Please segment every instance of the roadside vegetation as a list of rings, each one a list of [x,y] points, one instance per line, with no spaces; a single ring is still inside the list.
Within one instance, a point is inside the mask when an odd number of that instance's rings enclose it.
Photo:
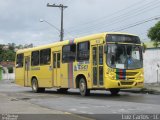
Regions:
[[[154,47],[159,47],[160,43],[160,21],[158,22],[154,25],[154,26],[150,28],[147,35],[148,35],[148,36],[151,40],[151,41],[155,42],[153,44]]]
[[[11,62],[15,60],[15,55],[17,50],[20,49],[29,48],[33,47],[33,44],[26,45],[28,44],[22,45],[17,45],[14,43],[8,43],[7,45],[3,44],[0,44],[0,62],[7,61],[11,61]]]

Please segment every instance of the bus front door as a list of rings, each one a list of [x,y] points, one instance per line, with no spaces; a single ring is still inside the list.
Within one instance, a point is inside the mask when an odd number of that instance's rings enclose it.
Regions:
[[[103,78],[103,45],[95,45],[97,46],[92,46],[92,72],[93,70],[92,76],[93,80],[92,78],[93,82],[92,80],[93,84],[93,87],[96,87],[94,88],[99,87],[103,87],[104,83]]]
[[[25,71],[24,82],[24,86],[29,86],[29,77],[30,63],[30,56],[26,56],[25,59]]]
[[[60,52],[54,52],[53,55],[53,86],[58,87],[62,86],[61,85],[60,72],[60,58],[61,60],[60,56]]]

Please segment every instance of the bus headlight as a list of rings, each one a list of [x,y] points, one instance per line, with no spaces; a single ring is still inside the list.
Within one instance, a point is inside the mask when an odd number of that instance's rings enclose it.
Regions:
[[[139,80],[143,79],[144,75],[142,73],[136,78]]]
[[[116,79],[115,75],[111,75],[111,79],[114,80]]]
[[[116,79],[116,75],[112,73],[110,74],[109,75],[109,76],[111,80],[115,80]]]

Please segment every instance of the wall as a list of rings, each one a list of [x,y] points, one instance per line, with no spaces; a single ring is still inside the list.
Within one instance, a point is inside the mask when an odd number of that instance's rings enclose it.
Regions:
[[[15,73],[5,73],[3,74],[2,75],[2,79],[7,80],[14,80],[15,78]]]
[[[2,79],[3,79],[6,80],[4,79],[14,80],[15,78],[15,69],[13,69],[13,73],[8,73],[8,71],[7,67],[3,67],[3,68],[5,72],[6,73],[2,73]]]
[[[144,60],[144,71],[145,83],[157,83],[157,75],[158,75],[158,81],[160,84],[160,67],[158,69],[158,65],[160,66],[160,49],[147,49],[143,55],[145,56],[143,56]],[[157,70],[158,70],[158,74],[157,74]]]

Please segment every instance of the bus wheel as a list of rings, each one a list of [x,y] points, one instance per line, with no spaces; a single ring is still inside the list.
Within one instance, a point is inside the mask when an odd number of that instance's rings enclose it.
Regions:
[[[119,93],[120,89],[116,88],[113,88],[109,89],[111,93],[111,95],[117,95]]]
[[[81,78],[79,82],[79,85],[80,93],[82,96],[86,96],[90,95],[90,91],[91,90],[87,89],[87,85],[85,79],[83,78]]]
[[[32,81],[32,91],[36,93],[43,92],[45,91],[45,88],[39,88],[37,79],[35,78],[33,78]]]

